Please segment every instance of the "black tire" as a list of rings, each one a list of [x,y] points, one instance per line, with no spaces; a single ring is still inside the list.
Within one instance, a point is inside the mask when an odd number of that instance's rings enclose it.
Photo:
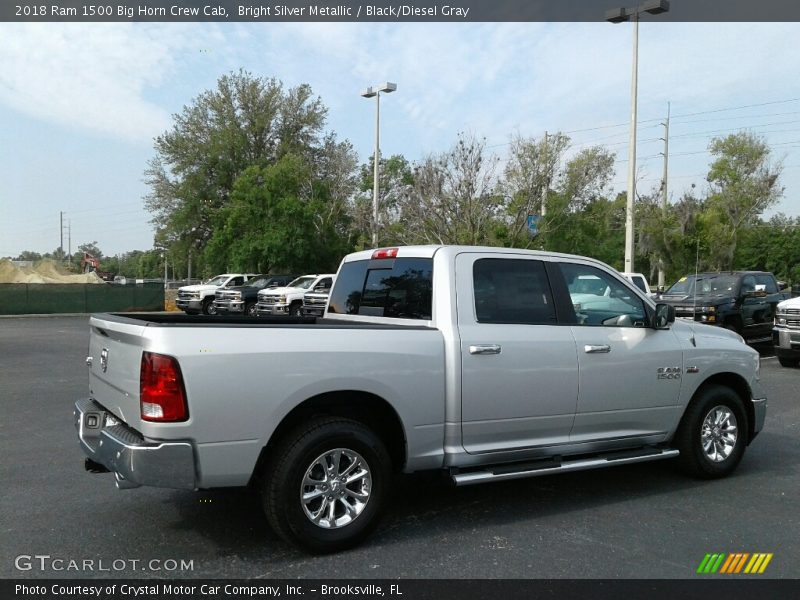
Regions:
[[[295,302],[290,306],[289,315],[293,317],[302,317],[302,302]]]
[[[217,310],[213,303],[214,298],[206,298],[202,304],[202,313],[205,315],[217,315]]]
[[[263,507],[270,525],[275,532],[288,542],[314,554],[330,553],[353,547],[362,541],[376,525],[391,480],[391,460],[384,445],[371,429],[359,422],[337,417],[316,417],[283,437],[274,450],[273,457],[265,466],[262,478],[261,494]],[[344,508],[345,496],[337,497],[333,484],[327,486],[327,492],[321,492],[321,486],[302,486],[307,472],[318,477],[321,470],[318,460],[340,449],[358,456],[357,463],[370,477],[362,477],[354,483],[338,484],[339,494],[343,494],[342,487],[361,493],[368,492],[368,499],[354,518]],[[312,521],[314,511],[327,514],[325,507],[331,505],[324,496],[333,497],[335,519],[352,519],[347,523],[331,528],[327,519],[321,517],[319,525]],[[320,505],[315,504],[316,499],[305,504],[301,499],[302,491],[319,493]],[[344,454],[340,464],[348,465],[352,462]],[[359,502],[347,496],[355,505]]]
[[[737,393],[730,388],[718,385],[709,385],[700,389],[689,405],[682,419],[674,439],[675,446],[680,452],[679,463],[683,470],[694,477],[705,479],[712,479],[726,476],[734,470],[743,456],[747,442],[748,428],[747,416],[740,398]],[[704,423],[714,410],[718,414],[730,413],[734,418],[725,423],[715,432],[713,427],[708,429],[709,436],[713,436],[731,425],[735,426],[735,440],[728,455],[723,452],[717,453],[713,440],[710,451],[720,458],[715,460],[704,451],[703,434]],[[714,437],[707,437],[710,442]]]
[[[779,362],[782,367],[793,368],[797,368],[800,364],[800,359],[779,356],[778,359]]]
[[[252,301],[245,304],[244,312],[245,316],[250,317],[256,317],[257,313],[256,302]]]

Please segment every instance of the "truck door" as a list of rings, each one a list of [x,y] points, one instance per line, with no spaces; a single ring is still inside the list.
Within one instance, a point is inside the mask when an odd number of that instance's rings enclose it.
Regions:
[[[770,274],[749,274],[743,277],[741,286],[743,322],[744,329],[743,334],[750,342],[761,340],[771,339],[772,330],[775,313],[775,308],[780,298],[776,282]]]
[[[655,330],[650,328],[644,301],[626,284],[609,272],[589,264],[561,261],[557,264],[564,279],[553,284],[566,286],[576,318],[576,324],[570,327],[576,340],[579,369],[579,397],[575,419],[570,438],[572,443],[630,439],[650,443],[667,433],[673,426],[677,417],[677,405],[683,372],[683,355],[679,341],[672,330]]]
[[[569,326],[558,325],[556,309],[544,263],[532,256],[465,253],[456,257],[456,288],[462,371],[462,436],[464,448],[470,453],[524,450],[567,443],[573,422],[578,394],[578,366],[575,344]]]

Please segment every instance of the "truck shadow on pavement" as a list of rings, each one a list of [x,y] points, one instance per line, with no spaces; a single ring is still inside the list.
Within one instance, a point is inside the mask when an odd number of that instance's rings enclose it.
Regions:
[[[462,536],[479,528],[490,529],[517,522],[523,527],[531,527],[534,520],[568,528],[572,513],[586,511],[601,513],[611,507],[643,499],[639,511],[656,511],[679,506],[687,510],[701,506],[704,498],[712,499],[734,491],[762,486],[763,480],[791,475],[800,463],[800,447],[788,436],[772,433],[760,437],[747,453],[737,471],[728,478],[712,481],[696,480],[683,475],[671,460],[464,487],[456,487],[440,473],[425,473],[397,476],[380,525],[364,544],[348,553],[364,553],[365,557],[377,551],[390,553],[393,546],[426,539],[434,540]],[[269,574],[282,574],[282,565],[292,566],[325,564],[331,557],[314,557],[304,554],[285,543],[267,526],[257,493],[248,489],[202,491],[197,493],[173,492],[170,500],[178,509],[180,522],[172,527],[192,531],[214,543],[218,555],[235,555],[247,565],[269,565]],[[627,507],[601,518],[627,519]],[[779,455],[768,451],[759,445],[782,449]]]

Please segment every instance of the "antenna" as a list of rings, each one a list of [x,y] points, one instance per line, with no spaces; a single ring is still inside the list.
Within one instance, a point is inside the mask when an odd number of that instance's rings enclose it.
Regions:
[[[696,241],[696,250],[695,273],[692,314],[692,321],[691,330],[692,334],[690,340],[692,345],[696,347],[695,328],[695,321],[697,297],[698,285],[699,256],[699,236]]]

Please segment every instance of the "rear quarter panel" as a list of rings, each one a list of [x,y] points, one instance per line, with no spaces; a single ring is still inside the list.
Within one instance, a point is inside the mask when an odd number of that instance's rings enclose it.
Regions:
[[[247,484],[259,454],[283,418],[300,403],[319,394],[349,390],[376,394],[393,406],[403,423],[408,447],[414,449],[407,461],[408,470],[441,467],[444,413],[444,351],[440,331],[415,329],[323,328],[312,326],[295,326],[288,328],[255,326],[247,327],[146,327],[144,333],[143,349],[175,356],[181,365],[189,406],[189,421],[173,424],[141,423],[143,435],[161,439],[191,438],[196,444],[200,467],[201,488]]]

